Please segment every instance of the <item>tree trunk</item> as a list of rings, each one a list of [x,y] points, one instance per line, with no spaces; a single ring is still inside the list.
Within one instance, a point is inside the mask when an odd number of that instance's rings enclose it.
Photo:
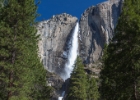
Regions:
[[[7,87],[12,88],[13,84],[12,80],[13,82],[13,71],[11,71],[9,75],[9,86]],[[7,100],[9,100],[12,95],[12,91],[9,91],[8,94]]]
[[[137,90],[136,82],[135,80],[134,85],[134,96],[135,100],[139,100],[137,98],[137,92],[136,88]]]
[[[13,69],[12,69],[9,74],[9,83],[8,88],[12,88],[13,86],[13,77],[14,79],[13,73],[14,73]],[[14,65],[15,61],[15,50],[12,54],[12,65]],[[7,100],[9,100],[12,95],[13,94],[11,90],[9,91],[8,92]]]

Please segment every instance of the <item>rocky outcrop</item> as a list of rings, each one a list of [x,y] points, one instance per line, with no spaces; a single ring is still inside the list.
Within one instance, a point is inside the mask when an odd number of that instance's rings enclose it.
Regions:
[[[62,88],[63,90],[64,80],[63,79],[54,73],[47,72],[47,85],[52,87],[54,90],[52,93],[52,95],[51,100],[57,100],[58,98],[61,94],[60,95]]]
[[[97,66],[101,65],[101,63],[99,61],[102,55],[102,51],[104,46],[104,44],[108,44],[109,42],[112,38],[114,34],[113,32],[115,27],[117,23],[118,18],[121,12],[122,5],[123,1],[121,0],[110,0],[99,4],[96,6],[89,7],[82,15],[80,21],[80,40],[79,38],[80,44],[80,55],[83,59],[84,63],[89,67],[94,66],[98,67]]]
[[[57,74],[63,73],[62,72],[63,68],[65,63],[67,59],[67,57],[69,46],[68,42],[70,38],[72,31],[75,26],[76,21],[77,23],[77,18],[65,13],[62,14],[54,16],[50,19],[46,21],[39,22],[36,26],[38,31],[37,34],[41,35],[40,36],[40,40],[38,46],[39,44],[39,55],[43,64],[45,67],[49,72],[53,72]]]

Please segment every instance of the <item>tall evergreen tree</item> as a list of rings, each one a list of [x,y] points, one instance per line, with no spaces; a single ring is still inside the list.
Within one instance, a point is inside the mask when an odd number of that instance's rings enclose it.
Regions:
[[[0,10],[3,4],[3,0],[0,0]]]
[[[42,90],[42,88],[48,88],[46,87],[45,86],[45,82],[46,72],[41,64],[37,54],[38,50],[37,41],[38,43],[38,37],[36,34],[36,30],[33,26],[36,16],[36,6],[34,2],[34,0],[7,0],[6,4],[5,5],[0,11],[0,100],[31,100],[29,99],[37,100],[44,96],[40,93]]]
[[[139,81],[140,77],[140,31],[140,9],[139,4],[140,6],[140,1],[138,0],[124,0],[124,2],[123,9],[116,28],[115,31],[115,36],[112,41],[106,49],[104,55],[104,65],[103,69],[101,73],[102,84],[101,89],[102,98],[105,100],[140,100],[140,89],[139,91],[140,85]]]
[[[87,88],[88,86],[87,91],[87,100],[98,100],[99,98],[99,94],[97,82],[95,78],[91,76],[89,76],[88,79],[87,83],[88,82]]]
[[[80,58],[78,56],[76,63],[74,67],[74,69],[71,75],[70,81],[70,85],[67,97],[66,96],[66,100],[86,100],[87,98],[86,89],[87,91],[87,78],[86,74],[84,70],[84,66]]]

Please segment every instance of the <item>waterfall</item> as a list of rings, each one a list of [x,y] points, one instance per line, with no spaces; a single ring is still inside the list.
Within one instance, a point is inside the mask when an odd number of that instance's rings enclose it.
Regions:
[[[105,32],[106,43],[108,46],[109,42],[109,34],[107,30]]]
[[[64,80],[68,79],[69,77],[70,79],[70,75],[74,68],[74,66],[73,66],[77,57],[78,53],[78,39],[79,27],[79,23],[77,22],[73,32],[72,34],[71,43],[71,47],[69,51],[68,57],[68,61],[66,62],[64,70],[64,74],[61,74],[61,78]],[[62,100],[65,94],[65,91],[63,91],[62,96],[58,98],[58,100]]]
[[[65,69],[64,67],[65,74],[64,74],[61,76],[63,79],[64,80],[68,79],[69,77],[70,79],[70,75],[73,70],[74,67],[73,66],[77,57],[78,51],[78,37],[79,27],[79,23],[77,22],[73,32],[72,35],[71,43],[71,47],[69,51],[68,58],[68,60],[66,64],[65,65]]]
[[[58,97],[58,100],[62,100],[65,94],[65,92],[64,90],[61,97]]]
[[[62,100],[63,98],[64,97],[59,97],[58,100]]]

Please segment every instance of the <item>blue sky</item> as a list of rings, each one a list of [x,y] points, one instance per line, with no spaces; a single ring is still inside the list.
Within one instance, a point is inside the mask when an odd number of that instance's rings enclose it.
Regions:
[[[37,21],[46,20],[50,18],[54,15],[63,13],[67,13],[73,15],[71,16],[75,16],[79,18],[80,18],[81,14],[89,7],[93,5],[95,5],[104,1],[108,1],[106,0],[41,0],[41,2],[38,6],[38,12],[41,16],[37,18]]]

